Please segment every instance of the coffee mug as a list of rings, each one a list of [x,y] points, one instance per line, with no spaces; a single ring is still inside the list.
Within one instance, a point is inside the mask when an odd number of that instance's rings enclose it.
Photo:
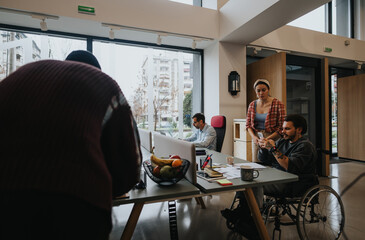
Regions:
[[[251,181],[256,178],[259,177],[259,173],[258,170],[256,170],[249,166],[241,166],[240,170],[241,172],[241,180],[246,181]]]

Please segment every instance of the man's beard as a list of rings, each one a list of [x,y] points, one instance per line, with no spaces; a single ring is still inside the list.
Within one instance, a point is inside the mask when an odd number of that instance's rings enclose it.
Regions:
[[[293,141],[291,140],[295,139],[296,135],[289,135],[291,136],[284,134],[284,139],[286,140]]]

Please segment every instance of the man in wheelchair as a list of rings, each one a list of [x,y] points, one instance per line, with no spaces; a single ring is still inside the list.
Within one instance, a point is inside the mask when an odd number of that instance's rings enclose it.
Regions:
[[[316,174],[316,164],[317,156],[315,148],[311,142],[305,137],[303,137],[307,130],[307,124],[305,119],[299,115],[289,115],[285,117],[283,125],[282,138],[275,142],[271,139],[259,139],[259,147],[268,149],[271,154],[268,154],[264,163],[272,167],[295,174],[299,176],[299,181],[292,183],[274,184],[256,188],[252,188],[256,198],[259,207],[263,209],[263,203],[264,195],[279,197],[292,197],[299,196],[312,186],[318,184],[318,180]],[[238,231],[243,235],[251,239],[259,239],[256,229],[254,224],[245,198],[242,192],[238,192],[236,195],[239,199],[239,205],[235,210],[226,209],[221,212],[224,217],[229,221],[240,224]]]
[[[299,182],[279,184],[275,184],[264,186],[262,194],[281,197],[293,197],[300,196],[311,186],[318,184],[318,180],[316,176],[316,166],[317,156],[315,148],[308,138],[302,136],[307,132],[307,125],[306,121],[301,115],[287,115],[284,120],[282,133],[283,137],[276,142],[270,139],[262,139],[259,141],[260,147],[268,149],[276,159],[271,159],[271,165],[276,168],[299,176]],[[262,206],[261,202],[258,202],[259,206]]]

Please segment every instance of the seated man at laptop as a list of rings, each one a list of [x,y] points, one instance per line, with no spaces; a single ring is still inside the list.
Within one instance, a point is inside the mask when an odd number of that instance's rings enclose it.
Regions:
[[[260,209],[263,205],[263,195],[276,196],[289,196],[301,194],[310,187],[318,183],[315,175],[316,169],[316,164],[317,156],[316,151],[312,143],[305,137],[303,137],[307,130],[307,125],[306,121],[302,116],[293,114],[285,117],[283,125],[283,138],[279,139],[276,143],[271,139],[260,139],[259,141],[260,147],[268,149],[273,154],[274,158],[272,162],[272,167],[291,173],[303,176],[309,176],[299,180],[298,182],[267,185],[262,187],[252,188]],[[240,206],[233,211],[226,209],[222,211],[222,215],[230,221],[236,221],[242,218],[249,219],[249,215],[250,213],[245,198],[242,193],[237,193],[237,195],[240,199]],[[242,217],[248,215],[248,217]]]
[[[186,141],[193,142],[197,148],[198,147],[203,148],[207,148],[211,150],[216,150],[216,144],[217,138],[215,129],[211,126],[206,123],[205,122],[205,116],[201,113],[197,113],[192,117],[193,121],[193,124],[197,131],[195,131],[191,137],[184,139]]]

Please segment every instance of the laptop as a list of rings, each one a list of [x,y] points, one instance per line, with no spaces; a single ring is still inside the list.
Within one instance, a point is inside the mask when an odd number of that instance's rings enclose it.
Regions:
[[[154,133],[153,136],[154,144],[155,148],[154,152],[157,157],[167,157],[170,155],[178,155],[182,158],[187,160],[191,163],[188,171],[185,176],[188,181],[195,185],[197,180],[196,179],[196,160],[195,145],[192,143],[159,134],[160,133]]]

